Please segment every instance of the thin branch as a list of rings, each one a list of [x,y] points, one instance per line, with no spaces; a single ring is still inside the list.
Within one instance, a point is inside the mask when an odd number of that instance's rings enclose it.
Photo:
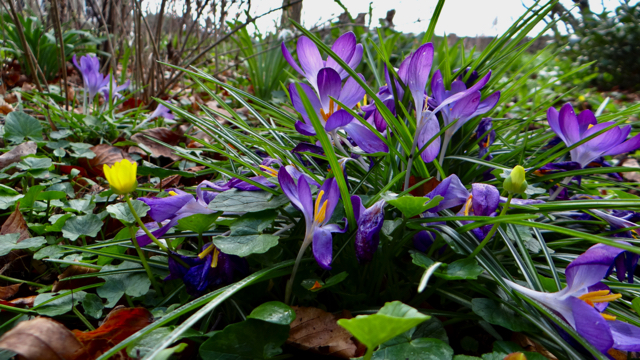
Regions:
[[[65,109],[69,112],[69,104],[68,83],[66,63],[66,58],[64,46],[64,42],[62,34],[62,30],[60,21],[59,16],[59,12],[57,4],[57,0],[51,0],[52,6],[52,12],[54,27],[56,35],[58,42],[60,53],[60,61],[62,69],[65,98]]]

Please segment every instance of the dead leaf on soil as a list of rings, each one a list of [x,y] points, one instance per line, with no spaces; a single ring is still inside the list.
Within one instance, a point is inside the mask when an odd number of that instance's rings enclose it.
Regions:
[[[555,356],[539,343],[535,342],[525,335],[521,333],[513,333],[512,337],[512,341],[516,343],[522,347],[525,351],[538,353],[544,356],[548,359],[553,360],[558,360]]]
[[[17,307],[24,308],[32,308],[34,305],[37,295],[33,295],[31,296],[14,299],[8,302],[10,304]]]
[[[20,355],[27,360],[69,360],[82,359],[77,356],[83,352],[82,344],[78,340],[71,331],[61,324],[48,318],[39,317],[32,320],[20,322],[17,326],[8,332],[0,338],[0,348],[12,351]]]
[[[22,284],[20,282],[19,284],[9,285],[11,286],[0,287],[0,299],[3,300],[7,300],[12,297],[19,291],[20,287]]]
[[[626,172],[622,173],[622,175],[625,180],[635,182],[640,182],[640,173],[638,172]],[[640,168],[640,165],[636,159],[630,158],[628,158],[621,162],[620,166],[631,167],[636,168]]]
[[[0,229],[0,235],[5,235],[10,234],[19,233],[20,235],[17,242],[20,242],[31,237],[30,233],[29,233],[27,224],[19,209],[19,204],[17,204],[14,212],[9,216]]]
[[[52,292],[58,292],[62,290],[75,289],[84,286],[104,281],[96,277],[87,278],[75,279],[67,281],[57,281],[52,288]],[[98,272],[99,269],[92,268],[76,265],[70,265],[64,272],[58,276],[58,279],[61,280],[72,276],[81,275]]]
[[[13,163],[19,162],[21,159],[21,157],[36,154],[37,148],[36,143],[32,141],[28,141],[17,146],[13,149],[8,152],[1,155],[0,158],[0,169],[2,169]]]
[[[10,93],[5,95],[4,100],[9,104],[13,104],[18,102],[18,97],[16,93],[12,92]]]
[[[8,103],[4,100],[0,99],[0,113],[4,115],[6,115],[14,111],[14,108]]]
[[[132,136],[131,140],[143,145],[152,151],[152,156],[156,158],[162,156],[169,158],[174,161],[182,159],[181,157],[173,153],[173,150],[150,139],[148,137],[154,138],[169,145],[175,146],[185,141],[185,137],[181,134],[175,132],[167,128],[156,128],[145,130]],[[129,153],[136,153],[146,157],[146,153],[138,147],[132,146],[129,149]]]
[[[287,343],[299,349],[321,354],[344,358],[349,358],[359,356],[364,354],[364,350],[357,345],[352,336],[348,331],[337,324],[337,319],[344,318],[351,316],[337,316],[333,314],[317,308],[307,307],[300,307],[292,306],[296,314],[296,318],[291,324],[290,334]]]
[[[100,144],[89,148],[97,155],[92,159],[87,159],[85,158],[79,159],[78,163],[86,169],[89,173],[95,177],[99,176],[104,177],[103,167],[105,163],[110,166],[123,159],[133,161],[129,155],[120,149],[107,144]]]

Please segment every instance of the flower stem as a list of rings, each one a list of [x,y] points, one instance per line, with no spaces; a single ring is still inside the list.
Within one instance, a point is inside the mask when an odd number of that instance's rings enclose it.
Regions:
[[[162,296],[161,288],[157,282],[149,266],[146,258],[136,239],[136,234],[133,226],[129,226],[129,229],[132,241],[135,247],[142,264],[145,269],[154,289],[155,289],[156,293]]]
[[[572,177],[567,177],[563,179],[561,183],[557,185],[558,187],[551,195],[548,200],[549,201],[553,201],[565,187],[562,185],[568,185],[572,179]]]
[[[486,245],[493,236],[497,230],[499,226],[498,224],[494,223],[491,229],[484,239],[479,245],[469,256],[469,258],[473,258],[479,254],[480,252]],[[513,196],[512,194],[509,194],[506,202],[503,207],[499,216],[503,216],[506,212],[509,206]]]
[[[126,196],[125,194],[125,199],[129,207],[131,212],[139,225],[141,228],[145,233],[159,248],[168,253],[169,251],[167,247],[163,244],[149,231],[140,218],[135,210],[128,194]]]
[[[306,250],[311,243],[312,237],[311,235],[306,236],[304,241],[297,256],[296,260],[294,264],[290,279],[287,281],[285,293],[285,304],[289,305],[292,291],[293,284],[295,277],[298,268],[302,258]]]

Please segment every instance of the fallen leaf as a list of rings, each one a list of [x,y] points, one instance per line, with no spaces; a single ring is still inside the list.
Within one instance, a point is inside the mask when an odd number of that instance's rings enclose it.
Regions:
[[[24,297],[11,300],[8,303],[14,306],[24,308],[30,308],[34,306],[35,298],[36,300],[37,295],[33,295],[33,296]]]
[[[153,322],[153,316],[146,308],[131,308],[117,307],[109,313],[100,327],[95,330],[87,332],[82,332],[78,330],[73,330],[73,333],[85,349],[85,359],[94,359],[133,334]],[[120,352],[121,358],[129,359],[124,350]]]
[[[62,290],[76,289],[76,288],[100,282],[104,281],[96,277],[91,277],[87,278],[75,279],[67,281],[57,281],[52,288],[52,292],[58,292]],[[58,276],[58,279],[61,280],[72,276],[81,275],[92,273],[99,272],[99,269],[86,267],[77,265],[70,265],[64,272]]]
[[[26,82],[22,84],[22,88],[21,86],[23,92],[28,92],[32,91],[37,87],[31,83]]]
[[[51,319],[42,317],[38,317],[32,320],[20,322],[16,327],[9,331],[0,338],[0,348],[12,351],[18,354],[23,358],[29,360],[73,360],[80,359],[83,352],[83,348],[82,344],[74,335],[74,334],[61,324]]]
[[[4,168],[11,164],[21,161],[21,157],[36,154],[37,148],[36,143],[32,141],[28,141],[17,146],[13,149],[8,152],[1,155],[0,158],[0,169]]]
[[[14,212],[9,216],[0,229],[0,235],[4,235],[18,233],[21,234],[16,242],[20,242],[31,237],[30,233],[29,233],[27,224],[19,209],[19,203],[18,203]]]
[[[622,173],[622,175],[625,180],[635,182],[640,182],[640,173],[638,172],[626,172]],[[638,168],[640,168],[640,165],[636,159],[630,158],[628,158],[621,162],[620,166]]]
[[[329,355],[342,358],[349,358],[359,356],[364,353],[363,349],[359,348],[351,334],[346,330],[337,324],[337,320],[348,316],[337,316],[321,309],[310,307],[299,307],[293,306],[292,308],[296,313],[296,319],[290,324],[291,328],[287,343],[299,349],[325,355]]]
[[[636,357],[628,357],[628,354],[625,352],[611,348],[608,352],[608,356],[609,354],[613,359],[618,360],[625,360],[630,358],[632,359]]]
[[[120,149],[107,144],[100,144],[90,148],[96,155],[93,159],[82,158],[77,162],[86,169],[89,173],[95,177],[99,176],[104,177],[103,167],[105,163],[110,166],[123,159],[133,161],[129,155]]]
[[[530,352],[535,352],[540,354],[551,360],[558,360],[555,356],[539,343],[535,342],[525,335],[521,333],[516,333],[514,332],[512,336],[512,341],[516,343],[522,347],[525,351]]]
[[[10,104],[5,101],[0,99],[0,113],[4,115],[6,115],[14,111],[14,109]]]
[[[151,129],[145,130],[132,136],[131,140],[143,145],[151,150],[153,158],[163,156],[169,158],[174,161],[180,160],[181,157],[173,153],[173,150],[150,139],[147,137],[151,137],[169,145],[175,146],[185,141],[185,137],[183,135],[166,128],[155,128]],[[146,157],[146,153],[141,149],[135,146],[131,146],[129,149],[129,153],[136,153]]]
[[[157,189],[164,189],[168,187],[173,187],[178,186],[179,182],[182,177],[183,176],[174,174],[175,175],[171,175],[164,179],[161,179],[159,183],[154,187]]]
[[[5,94],[4,100],[9,104],[13,104],[18,102],[18,97],[16,93],[13,92],[6,95]]]
[[[20,282],[19,284],[9,285],[11,286],[0,287],[0,299],[5,300],[6,300],[12,297],[17,293],[19,289],[22,284]]]

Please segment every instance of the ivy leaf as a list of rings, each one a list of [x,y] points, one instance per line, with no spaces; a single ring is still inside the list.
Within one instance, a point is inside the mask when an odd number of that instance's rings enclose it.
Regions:
[[[486,321],[494,325],[499,325],[515,332],[534,332],[537,328],[527,320],[517,315],[510,309],[504,305],[496,303],[494,300],[486,298],[474,298],[472,301],[472,308],[473,312],[482,317]]]
[[[75,216],[67,220],[62,228],[62,233],[64,237],[72,241],[76,240],[81,236],[95,237],[101,229],[103,224],[99,217],[93,213],[88,215],[80,216]]]
[[[105,280],[105,284],[97,289],[97,294],[108,301],[104,305],[107,309],[115,306],[122,296],[126,294],[132,297],[137,297],[145,295],[149,291],[150,281],[146,273],[136,272],[132,273],[124,273],[98,277]],[[136,263],[126,261],[121,264],[116,266],[110,265],[103,266],[100,272],[112,271],[114,270],[139,269],[143,267]]]
[[[15,111],[8,114],[5,120],[5,124],[4,128],[5,132],[4,137],[9,140],[16,143],[23,142],[24,138],[29,138],[33,140],[43,140],[42,131],[42,126],[38,120],[31,116],[21,111]]]
[[[403,213],[406,218],[411,218],[420,214],[431,208],[436,207],[443,198],[442,196],[437,196],[432,199],[424,197],[416,197],[409,195],[404,196],[391,200],[387,200],[387,203],[395,207]]]
[[[267,234],[256,235],[234,236],[217,236],[212,239],[215,246],[221,251],[226,254],[235,255],[243,257],[253,254],[261,254],[278,244],[279,236]]]
[[[429,316],[422,314],[415,309],[398,301],[394,301],[385,304],[376,314],[370,315],[359,315],[351,319],[340,319],[337,323],[351,333],[361,342],[367,346],[367,353],[364,359],[369,359],[375,348],[381,344],[409,330],[430,318]]]
[[[113,204],[106,207],[106,211],[114,218],[120,220],[124,225],[129,226],[137,222],[136,220],[131,212],[129,207],[127,203],[116,203],[118,204]],[[141,218],[145,216],[150,209],[148,205],[141,201],[137,200],[131,200],[133,207],[136,212]]]
[[[212,214],[194,214],[184,218],[178,220],[177,228],[182,231],[192,231],[199,234],[202,234],[207,231],[210,230],[221,213],[217,212]]]
[[[0,257],[9,254],[12,250],[23,249],[35,249],[40,247],[46,243],[45,237],[35,237],[26,239],[19,242],[17,241],[20,237],[20,233],[11,233],[13,234],[0,235]]]
[[[277,208],[289,202],[288,198],[284,195],[276,196],[269,192],[263,191],[240,191],[236,189],[232,189],[218,194],[209,204],[208,208],[215,211],[232,212],[257,212],[265,210]]]

